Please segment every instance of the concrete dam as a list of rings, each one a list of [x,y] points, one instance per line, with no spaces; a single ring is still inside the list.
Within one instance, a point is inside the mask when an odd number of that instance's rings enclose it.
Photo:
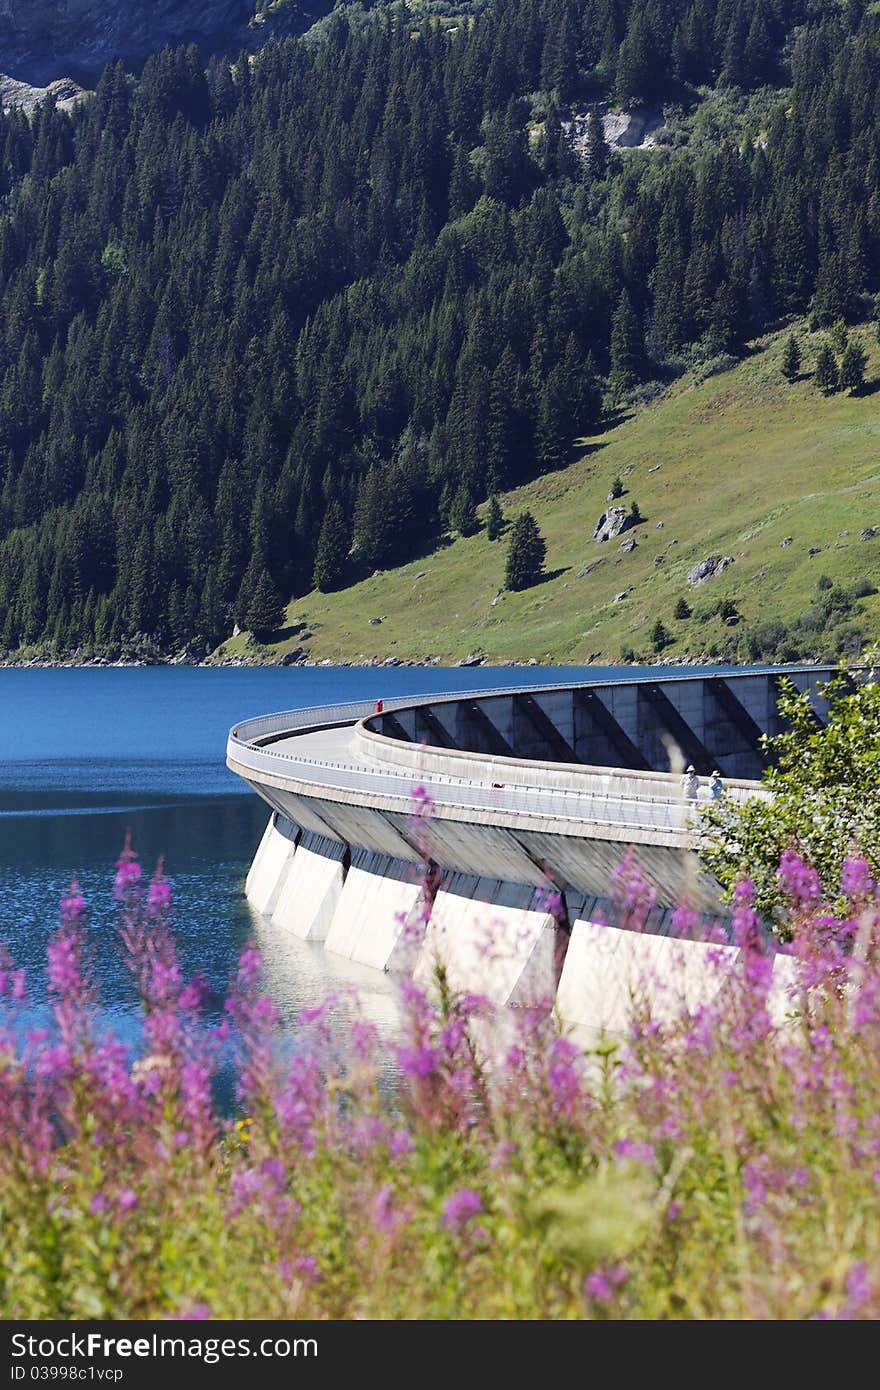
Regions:
[[[439,958],[453,987],[482,993],[502,1005],[553,997],[563,1019],[590,1030],[623,1030],[632,970],[650,961],[651,971],[688,979],[697,994],[713,988],[703,957],[712,949],[703,942],[678,942],[672,934],[671,911],[684,896],[707,923],[726,918],[717,883],[699,867],[694,847],[700,811],[683,801],[680,768],[692,762],[703,781],[718,767],[730,799],[767,794],[758,781],[768,761],[761,739],[784,727],[778,707],[781,674],[809,696],[818,722],[828,714],[821,690],[835,668],[818,666],[759,672],[592,681],[318,707],[247,719],[229,731],[226,763],[266,801],[272,812],[245,884],[248,901],[278,928],[362,964],[430,981]],[[629,849],[657,900],[643,932],[616,928],[608,894],[612,874]],[[773,965],[785,977],[793,958],[780,955]]]

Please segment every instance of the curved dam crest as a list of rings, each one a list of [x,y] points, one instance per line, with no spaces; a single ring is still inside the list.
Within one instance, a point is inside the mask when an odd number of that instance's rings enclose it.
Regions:
[[[453,989],[485,994],[496,1004],[524,1004],[552,997],[563,1020],[591,1034],[625,1030],[634,987],[649,974],[671,1003],[709,998],[722,984],[718,953],[735,963],[736,947],[675,939],[671,913],[684,897],[708,924],[727,920],[716,881],[700,869],[694,846],[699,812],[681,798],[680,768],[692,762],[704,782],[717,766],[731,798],[768,795],[758,781],[768,761],[761,737],[782,731],[778,702],[782,675],[808,693],[818,722],[828,715],[821,689],[835,668],[820,666],[758,672],[554,684],[320,707],[248,719],[230,730],[226,763],[266,801],[272,812],[246,882],[247,900],[278,929],[377,970],[406,972],[428,986],[440,959]],[[657,898],[644,930],[635,932],[611,926],[610,877],[628,849]],[[784,1013],[794,959],[777,953],[773,968],[776,1009]]]

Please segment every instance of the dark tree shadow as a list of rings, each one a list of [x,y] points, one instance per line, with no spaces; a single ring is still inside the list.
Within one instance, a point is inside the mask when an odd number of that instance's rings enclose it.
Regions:
[[[301,641],[311,636],[311,632],[307,631],[306,624],[302,622],[298,622],[280,629],[272,635],[272,641],[275,643],[288,640],[295,637]]]
[[[599,439],[580,445],[573,446],[571,450],[564,466],[576,462],[580,459],[590,456],[607,447],[608,447],[608,441]]]
[[[864,382],[857,390],[851,392],[851,395],[857,398],[868,398],[880,391],[880,376],[869,381]]]
[[[571,566],[566,566],[550,571],[543,572],[529,587],[533,588],[558,578],[570,571]]]

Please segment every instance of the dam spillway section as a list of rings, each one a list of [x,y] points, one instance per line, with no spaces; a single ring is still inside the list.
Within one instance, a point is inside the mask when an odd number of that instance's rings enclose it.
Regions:
[[[762,671],[588,681],[370,701],[271,714],[241,721],[229,733],[226,763],[262,797],[272,811],[245,885],[248,901],[276,928],[362,964],[428,979],[434,961],[442,959],[452,984],[513,1005],[552,993],[563,1016],[589,1027],[610,1028],[622,1017],[625,961],[649,951],[657,962],[676,944],[670,934],[672,910],[683,897],[708,921],[726,917],[718,886],[699,866],[694,846],[699,809],[683,801],[680,768],[692,762],[704,786],[712,769],[720,769],[730,799],[767,794],[758,781],[768,762],[763,737],[783,728],[778,705],[781,674],[809,696],[818,722],[828,714],[821,690],[834,668],[818,666]],[[657,901],[639,941],[610,924],[609,884],[626,852],[633,854]]]

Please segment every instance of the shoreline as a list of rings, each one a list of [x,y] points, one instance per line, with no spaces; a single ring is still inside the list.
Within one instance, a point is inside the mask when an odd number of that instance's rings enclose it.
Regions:
[[[49,660],[41,658],[29,658],[0,660],[0,669],[127,669],[178,666],[207,669],[303,669],[381,669],[430,668],[451,669],[484,668],[489,669],[570,667],[574,669],[655,669],[659,667],[674,667],[749,666],[755,663],[731,663],[697,655],[678,657],[656,662],[540,661],[534,658],[500,661],[467,658],[445,662],[438,658],[419,659],[394,657],[336,661],[331,658],[300,660],[294,662],[258,660],[252,657],[213,659],[175,656],[112,661],[106,658]],[[763,667],[813,666],[820,663],[818,657],[783,663],[762,663]]]

